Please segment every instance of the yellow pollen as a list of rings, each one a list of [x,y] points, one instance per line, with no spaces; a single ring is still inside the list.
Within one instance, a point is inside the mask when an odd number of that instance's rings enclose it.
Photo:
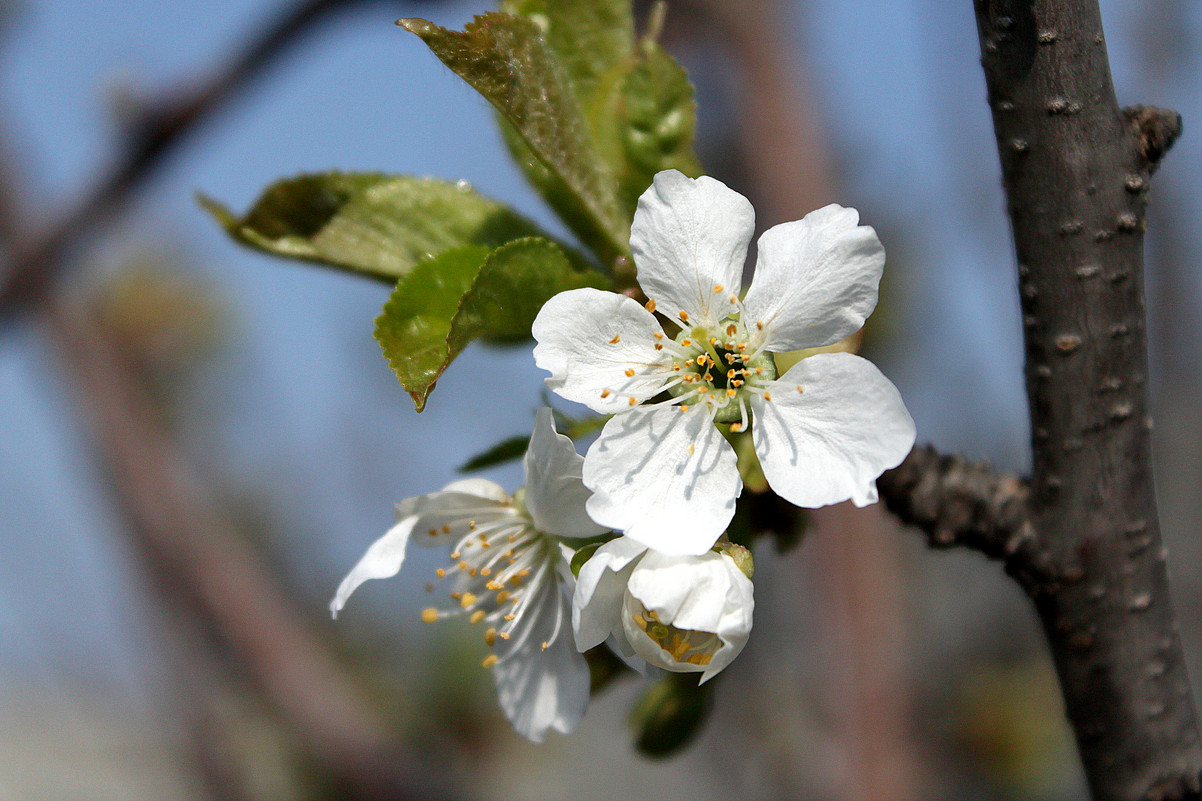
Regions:
[[[501,589],[502,590],[498,592],[496,600],[498,604],[506,602],[510,597],[510,591]],[[501,585],[502,587],[505,585]]]
[[[724,291],[724,287],[722,285],[718,284],[713,286],[713,292],[718,295]]]
[[[735,324],[731,324],[726,327],[726,332],[728,336],[734,336],[737,331],[737,327]]]
[[[468,523],[469,530],[474,530],[477,526],[476,522],[473,520],[469,520]]]
[[[431,607],[429,607],[422,610],[421,615],[422,621],[428,624],[435,622],[438,618],[438,609]]]
[[[450,556],[451,560],[458,560],[461,556],[461,551],[457,550],[452,552]]]
[[[610,396],[612,393],[607,389],[606,389],[602,391],[601,396],[602,398],[606,398]]]
[[[686,338],[680,342],[683,347],[688,347],[692,345],[692,343],[691,339],[687,338]]]
[[[657,340],[662,340],[665,336],[659,332],[654,332],[653,337]],[[652,306],[653,301],[648,303]]]
[[[734,387],[738,387],[742,386],[745,382],[741,380],[737,379],[734,380],[730,382]]]
[[[497,636],[497,632],[495,628],[490,628],[485,631],[484,637],[487,645],[490,647],[494,646]]]
[[[657,351],[662,350],[663,350],[664,346],[660,343],[655,343],[654,347]]]
[[[736,295],[732,294],[728,296],[728,299],[731,304],[736,304],[738,303],[738,299]]]
[[[728,379],[732,379],[736,376],[736,371],[733,369],[729,369],[727,372],[726,376]]]
[[[620,334],[615,334],[613,338],[608,342],[611,344],[617,344],[620,340]]]
[[[689,318],[688,313],[683,310],[679,312],[679,318],[683,321],[687,322]]]
[[[764,373],[764,368],[762,367],[757,367],[754,373],[758,376],[762,376]]]
[[[740,432],[743,428],[742,423],[737,422],[731,424],[730,429],[731,432]]]
[[[756,324],[757,330],[763,330],[763,325],[762,321],[757,321]]]
[[[763,396],[765,401],[771,401],[772,399],[770,392],[765,391]]]
[[[628,403],[629,406],[633,406],[637,405],[638,401],[635,397],[630,397]]]
[[[460,561],[458,564],[458,568],[462,571],[466,571],[470,568],[466,561]]]
[[[512,621],[517,617],[513,613],[509,613],[504,616],[505,621]],[[508,640],[509,638],[509,634],[504,632],[503,631],[500,635],[502,638]]]
[[[738,391],[732,388],[727,388],[726,393],[727,397],[735,397]]]
[[[748,344],[744,343],[739,343],[736,347],[737,350],[741,352],[746,350]]]
[[[715,337],[710,337],[708,341],[710,345],[715,345],[718,343],[718,339]]]
[[[679,408],[681,412],[686,412],[688,411],[690,407],[686,404],[681,404]]]
[[[688,446],[688,452],[690,456],[694,454],[695,452],[695,444],[691,442]]]
[[[479,574],[486,577],[491,574],[491,569],[488,567],[484,567],[480,569]]]
[[[627,377],[633,377],[635,374],[635,370],[632,368],[627,368],[624,372]]]
[[[444,534],[450,534],[452,529],[451,529],[450,525],[444,524],[441,528],[441,529]]]
[[[486,615],[485,610],[477,610],[473,612],[469,619],[470,623],[474,625],[479,623]]]
[[[473,567],[468,569],[469,575],[474,577],[476,576],[478,572],[476,568]]]
[[[647,620],[640,615],[636,613],[632,615],[632,619],[639,627],[645,631],[647,626]]]
[[[486,584],[486,588],[491,591],[498,591],[504,589],[504,584],[495,580],[491,580]]]
[[[541,650],[545,652],[547,650],[549,643],[545,641],[541,643]]]
[[[707,381],[711,381],[713,380],[713,376],[711,373],[707,371],[704,375],[704,379]]]
[[[441,568],[436,568],[436,575],[440,578],[445,577],[446,573],[445,569]]]
[[[482,662],[482,666],[487,669],[492,667],[499,661],[499,657],[495,654],[489,654]]]
[[[477,596],[469,592],[465,592],[460,599],[461,608],[466,609],[473,605],[477,601]]]
[[[434,528],[432,528],[428,530],[428,534],[433,537],[438,535],[438,530]]]
[[[646,308],[648,312],[654,313],[656,306],[656,302],[653,298],[645,304],[645,308]]]
[[[803,387],[801,385],[797,385],[796,388],[799,393],[803,393],[804,391]]]
[[[684,366],[689,367],[693,365],[696,360],[696,364],[702,364],[701,357],[699,357],[695,360],[693,359],[689,359],[684,362]]]

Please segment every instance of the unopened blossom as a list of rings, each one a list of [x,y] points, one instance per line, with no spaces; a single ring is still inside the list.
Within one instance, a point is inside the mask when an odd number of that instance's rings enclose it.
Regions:
[[[493,482],[479,478],[456,481],[438,492],[408,499],[397,505],[397,524],[373,544],[340,585],[329,607],[335,617],[358,586],[368,579],[391,577],[400,571],[408,544],[451,547],[450,564],[437,569],[432,589],[443,601],[422,611],[425,622],[466,614],[472,624],[481,626],[483,638],[491,650],[482,665],[492,669],[501,707],[517,731],[528,739],[541,742],[549,728],[568,734],[583,716],[589,693],[589,671],[571,636],[569,599],[573,582],[559,537],[592,537],[607,531],[589,519],[584,509],[588,492],[581,482],[581,459],[568,439],[555,431],[549,408],[540,410],[525,459],[526,486],[511,496]]]
[[[755,223],[752,207],[744,197],[711,177],[691,179],[674,170],[659,173],[638,202],[630,238],[641,288],[650,299],[645,307],[627,296],[589,288],[559,293],[543,306],[533,325],[536,364],[552,373],[545,383],[560,396],[613,416],[586,455],[582,479],[593,494],[587,509],[595,520],[666,554],[702,554],[727,526],[742,487],[734,451],[715,423],[737,432],[749,429],[764,474],[774,492],[800,507],[817,507],[850,499],[861,507],[876,500],[875,478],[900,463],[914,443],[915,427],[895,387],[870,362],[850,353],[823,353],[806,358],[779,376],[773,354],[833,344],[858,330],[876,305],[885,253],[872,227],[859,225],[857,211],[832,204],[810,213],[802,220],[776,225],[759,237],[756,273],[745,295],[741,295],[741,272]]]
[[[619,537],[600,547],[580,569],[573,601],[572,617],[577,649],[586,650],[612,637],[618,649],[626,656],[637,654],[652,665],[676,672],[699,672],[703,683],[725,668],[742,650],[750,634],[754,604],[752,582],[727,554],[709,551],[701,555],[671,556],[651,550],[629,537]]]

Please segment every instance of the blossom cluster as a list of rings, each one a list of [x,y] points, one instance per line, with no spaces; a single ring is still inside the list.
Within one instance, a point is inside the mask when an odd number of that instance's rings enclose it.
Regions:
[[[636,668],[696,673],[706,682],[731,662],[749,639],[753,606],[750,559],[736,559],[724,536],[743,486],[733,439],[750,435],[755,455],[772,491],[798,506],[814,507],[850,500],[861,507],[876,500],[875,478],[903,460],[915,441],[915,427],[895,387],[870,362],[846,351],[808,355],[780,375],[776,355],[835,344],[858,330],[875,307],[885,253],[872,227],[858,225],[858,212],[834,204],[768,230],[759,238],[756,271],[746,294],[741,292],[743,262],[754,231],[754,213],[748,200],[715,179],[662,171],[639,200],[629,240],[646,304],[625,295],[588,288],[562,292],[547,302],[533,323],[535,363],[549,372],[548,388],[610,418],[584,457],[555,429],[551,409],[540,409],[525,458],[526,485],[511,496],[487,479],[466,479],[397,505],[397,524],[373,544],[340,585],[330,607],[336,615],[361,582],[397,574],[409,544],[450,547],[450,562],[436,573],[449,587],[445,603],[422,611],[424,621],[462,614],[483,628],[501,706],[519,734],[539,742],[550,729],[568,733],[585,714],[590,675],[582,652],[606,644]]]

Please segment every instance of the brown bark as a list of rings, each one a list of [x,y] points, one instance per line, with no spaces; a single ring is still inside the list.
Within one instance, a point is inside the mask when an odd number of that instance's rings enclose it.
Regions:
[[[1176,113],[1143,107],[1121,109],[1116,105],[1097,0],[975,0],[975,11],[1016,251],[1026,347],[1026,378],[1033,434],[1033,473],[1028,487],[977,468],[976,473],[919,450],[881,482],[889,506],[933,533],[936,544],[962,542],[1003,560],[1034,600],[1051,650],[1091,791],[1097,801],[1201,798],[1202,755],[1197,722],[1170,600],[1151,473],[1142,252],[1149,178],[1181,127]]]

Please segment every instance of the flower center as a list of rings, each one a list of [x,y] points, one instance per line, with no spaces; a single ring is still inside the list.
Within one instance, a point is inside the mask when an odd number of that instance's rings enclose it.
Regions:
[[[449,522],[440,529],[429,529],[430,537],[448,534],[462,535],[450,555],[452,564],[436,569],[437,579],[451,582],[450,604],[443,608],[430,607],[422,610],[422,620],[428,623],[453,614],[468,614],[471,624],[486,622],[485,640],[490,647],[497,645],[497,640],[506,641],[515,633],[520,616],[532,601],[533,586],[547,578],[548,563],[546,537],[536,530],[527,516],[519,511],[479,523],[470,519]],[[494,653],[485,660],[486,668],[496,663],[499,657]],[[434,592],[434,584],[426,586],[428,592]]]
[[[764,385],[778,377],[771,352],[755,352],[749,333],[736,317],[728,317],[715,329],[700,327],[684,330],[674,339],[681,353],[673,360],[673,371],[679,374],[680,380],[669,387],[669,393],[680,399],[683,410],[694,404],[704,404],[717,423],[733,423],[738,431],[746,426],[747,410],[745,405],[750,394],[762,394]]]
[[[714,633],[679,628],[659,621],[658,616],[653,610],[647,610],[640,605],[641,611],[632,613],[631,618],[634,622],[650,639],[676,662],[697,665],[708,665],[721,644],[718,636]]]

